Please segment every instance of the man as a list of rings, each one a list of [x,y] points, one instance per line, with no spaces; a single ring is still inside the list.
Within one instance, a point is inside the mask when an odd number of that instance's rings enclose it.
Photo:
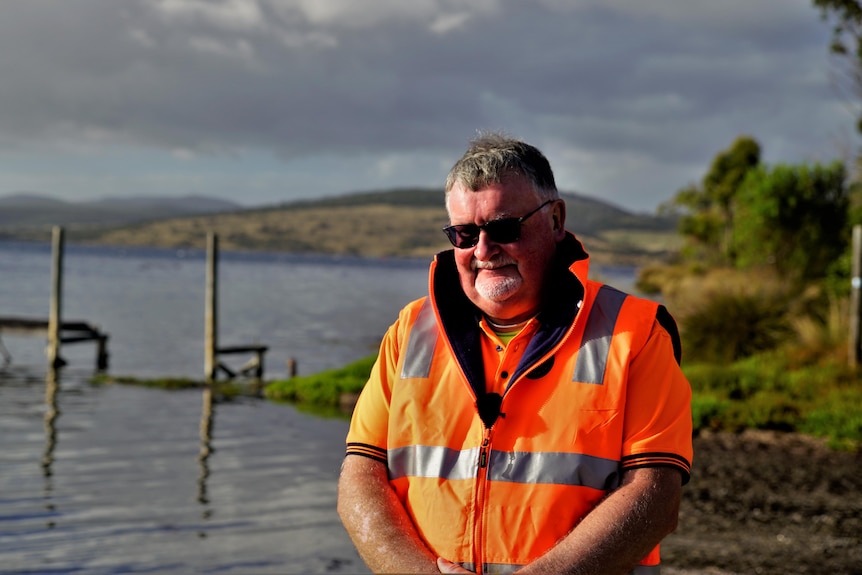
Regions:
[[[559,197],[549,163],[539,150],[522,142],[494,134],[479,137],[453,167],[446,182],[446,205],[451,225],[444,229],[455,249],[438,254],[431,266],[429,295],[406,306],[386,334],[370,378],[355,408],[339,485],[338,512],[362,558],[373,571],[393,573],[571,573],[652,575],[658,573],[660,540],[676,527],[681,487],[688,480],[692,458],[690,388],[678,365],[680,340],[674,322],[663,307],[587,279],[589,258],[578,240],[565,230],[565,204]]]

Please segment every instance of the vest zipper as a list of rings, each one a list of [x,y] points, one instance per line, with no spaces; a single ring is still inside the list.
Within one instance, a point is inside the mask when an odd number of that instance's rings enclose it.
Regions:
[[[480,469],[487,467],[487,459],[489,439],[489,430],[486,430],[486,434],[483,440],[480,453],[479,464]]]
[[[484,538],[485,504],[487,497],[486,491],[488,484],[487,478],[488,474],[489,457],[491,438],[491,429],[485,428],[483,438],[480,449],[477,473],[476,506],[476,512],[474,524],[473,550],[474,556],[474,564],[477,574],[481,574],[483,570],[484,548]]]

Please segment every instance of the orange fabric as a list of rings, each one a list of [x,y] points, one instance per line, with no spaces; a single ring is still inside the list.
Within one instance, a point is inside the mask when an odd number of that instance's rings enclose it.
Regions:
[[[481,339],[483,363],[488,373],[486,380],[486,391],[493,392],[503,395],[510,376],[515,370],[531,337],[536,331],[537,323],[535,318],[506,344],[485,324],[485,320],[480,321],[480,327],[484,333]],[[493,367],[495,371],[493,377],[490,376],[490,371]]]

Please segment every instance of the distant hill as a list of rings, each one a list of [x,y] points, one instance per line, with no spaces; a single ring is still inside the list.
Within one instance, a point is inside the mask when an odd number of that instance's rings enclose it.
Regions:
[[[675,220],[667,217],[661,217],[649,214],[637,214],[598,199],[574,193],[562,192],[561,196],[567,203],[567,221],[572,229],[582,234],[597,232],[602,230],[624,228],[643,230],[666,230],[675,228]],[[444,191],[422,188],[406,188],[393,190],[363,192],[314,200],[305,200],[284,204],[278,207],[298,209],[321,207],[357,207],[378,204],[419,208],[424,207],[440,210],[445,215],[443,203]]]
[[[70,202],[38,194],[20,193],[0,198],[0,231],[4,228],[19,229],[57,225],[70,226],[91,225],[104,226],[109,225],[113,226],[144,221],[239,210],[242,206],[232,202],[201,196],[109,198],[78,202]]]
[[[166,199],[155,200],[159,208],[173,210],[173,215],[162,218],[151,217],[156,206],[141,199],[99,202],[95,207],[109,214],[126,214],[126,220],[110,223],[105,215],[85,221],[80,212],[75,220],[67,213],[65,222],[73,221],[77,224],[66,229],[69,241],[115,245],[130,245],[181,248],[204,248],[207,232],[218,232],[222,250],[261,250],[281,252],[343,254],[383,257],[429,257],[437,252],[451,247],[440,229],[448,222],[441,189],[406,188],[383,191],[374,191],[246,209],[226,202],[184,198],[167,203]],[[600,200],[575,194],[563,193],[567,206],[567,224],[584,242],[595,259],[603,263],[634,263],[666,257],[676,249],[678,242],[674,220],[647,214],[636,214]],[[46,227],[9,226],[0,221],[0,237],[47,240],[49,235]],[[70,207],[66,202],[52,203],[49,198],[41,198],[29,205],[42,204],[41,220],[32,214],[30,220],[64,225],[63,220],[49,219]],[[0,199],[0,212],[5,212],[4,206],[14,206],[16,199]],[[181,209],[199,209],[197,215],[181,215]],[[132,211],[139,221],[130,220]],[[25,212],[17,206],[18,214]],[[199,213],[206,208],[210,213]]]

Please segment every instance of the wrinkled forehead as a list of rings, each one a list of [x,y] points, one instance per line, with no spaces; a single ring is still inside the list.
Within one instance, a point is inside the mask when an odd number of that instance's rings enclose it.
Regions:
[[[516,173],[512,173],[505,177],[471,185],[465,182],[458,181],[446,192],[445,205],[448,214],[451,219],[453,203],[480,198],[477,196],[472,198],[468,197],[473,194],[495,194],[499,200],[497,207],[499,212],[518,211],[523,206],[531,206],[537,201],[541,199],[540,195],[534,188],[530,180]]]

